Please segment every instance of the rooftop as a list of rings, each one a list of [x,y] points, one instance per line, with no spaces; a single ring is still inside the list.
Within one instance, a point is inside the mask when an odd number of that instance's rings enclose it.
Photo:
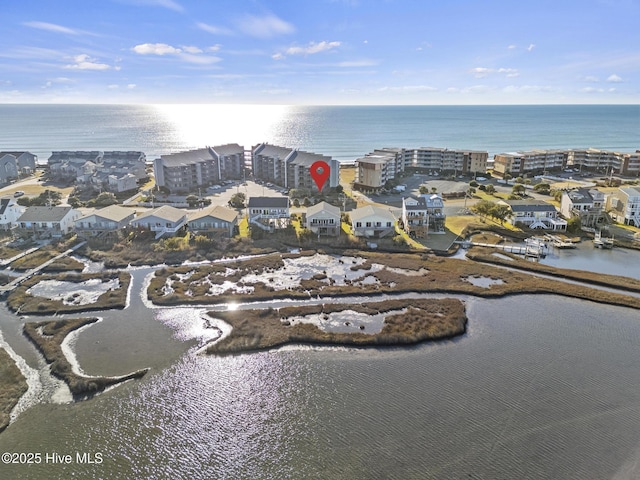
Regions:
[[[263,207],[270,208],[288,208],[289,204],[289,199],[286,197],[252,197],[249,199],[248,206],[250,208],[259,208]]]
[[[27,209],[18,220],[18,222],[54,222],[61,221],[73,208],[69,206],[32,206],[27,208]]]
[[[188,215],[188,220],[190,221],[206,217],[208,216],[228,222],[234,222],[237,218],[238,215],[236,211],[223,206],[217,205],[215,206],[210,206],[201,210],[193,212]]]

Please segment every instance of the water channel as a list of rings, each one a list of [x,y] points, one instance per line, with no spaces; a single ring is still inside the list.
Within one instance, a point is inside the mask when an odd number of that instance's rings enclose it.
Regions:
[[[201,315],[205,308],[149,308],[140,293],[151,268],[134,269],[130,303],[125,310],[94,313],[103,320],[80,332],[73,347],[82,370],[91,375],[119,375],[150,366],[151,372],[141,380],[128,382],[85,402],[66,403],[61,384],[51,381],[40,357],[20,333],[23,320],[1,307],[0,326],[4,342],[34,371],[41,392],[0,437],[0,451],[72,454],[72,464],[0,465],[0,478],[76,478],[293,479],[319,478],[452,479],[623,479],[640,477],[640,317],[638,311],[549,295],[519,295],[493,301],[463,296],[469,318],[468,333],[456,340],[402,348],[369,349],[289,347],[273,351],[221,357],[200,355],[197,350],[218,333],[205,327]],[[616,249],[610,252],[595,250],[587,266],[598,265],[596,254],[606,255],[608,272],[639,278],[640,253]],[[77,463],[76,454],[100,454],[100,464]],[[558,252],[556,262],[573,262],[572,253]]]

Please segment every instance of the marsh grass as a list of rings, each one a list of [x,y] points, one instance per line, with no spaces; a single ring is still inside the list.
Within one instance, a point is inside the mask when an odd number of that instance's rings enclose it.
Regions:
[[[207,352],[214,354],[225,354],[273,348],[288,344],[369,346],[386,346],[415,344],[423,341],[450,338],[465,332],[467,319],[463,302],[456,299],[411,300],[411,305],[406,314],[394,314],[386,317],[381,331],[373,335],[361,332],[349,333],[326,332],[312,324],[302,323],[291,324],[290,319],[301,316],[322,313],[331,313],[349,310],[372,315],[405,308],[407,302],[403,300],[391,300],[365,304],[336,304],[312,305],[274,309],[210,312],[211,317],[219,318],[232,325],[232,331],[228,336],[208,347]]]
[[[0,347],[0,433],[9,425],[11,412],[23,394],[27,391],[28,387],[26,380],[13,360],[5,350]]]
[[[91,274],[67,273],[56,275],[39,275],[28,279],[10,293],[7,299],[7,305],[12,311],[26,314],[49,315],[47,314],[81,312],[111,309],[125,309],[128,289],[131,278],[129,272],[102,272]],[[62,301],[43,298],[30,295],[27,290],[41,281],[48,280],[56,280],[77,283],[96,278],[100,278],[104,283],[118,277],[120,286],[116,289],[108,291],[102,294],[95,303],[87,305],[65,305]],[[70,290],[69,295],[74,294]]]
[[[71,365],[62,350],[62,343],[68,334],[86,325],[97,322],[98,318],[77,318],[75,319],[26,323],[23,328],[24,334],[36,347],[42,354],[50,367],[51,374],[66,382],[75,400],[87,398],[111,386],[130,379],[139,378],[145,375],[148,370],[141,370],[122,377],[88,377],[74,373]]]

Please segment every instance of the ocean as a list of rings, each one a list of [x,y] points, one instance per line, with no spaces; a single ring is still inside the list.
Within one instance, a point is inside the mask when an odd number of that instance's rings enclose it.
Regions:
[[[437,147],[488,151],[491,158],[497,153],[531,149],[584,148],[590,147],[631,153],[640,147],[640,105],[537,105],[515,106],[281,106],[259,105],[0,105],[0,151],[25,150],[37,154],[40,162],[45,162],[53,150],[137,150],[145,152],[149,160],[164,154],[189,149],[233,143],[237,143],[247,148],[265,142],[330,156],[342,162],[351,162],[377,148],[392,147]]]

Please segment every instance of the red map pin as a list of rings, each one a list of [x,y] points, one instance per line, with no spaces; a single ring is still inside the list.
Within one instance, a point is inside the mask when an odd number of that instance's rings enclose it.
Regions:
[[[319,191],[321,192],[324,185],[330,174],[330,166],[324,161],[320,160],[313,163],[310,168],[310,173],[317,186]]]

